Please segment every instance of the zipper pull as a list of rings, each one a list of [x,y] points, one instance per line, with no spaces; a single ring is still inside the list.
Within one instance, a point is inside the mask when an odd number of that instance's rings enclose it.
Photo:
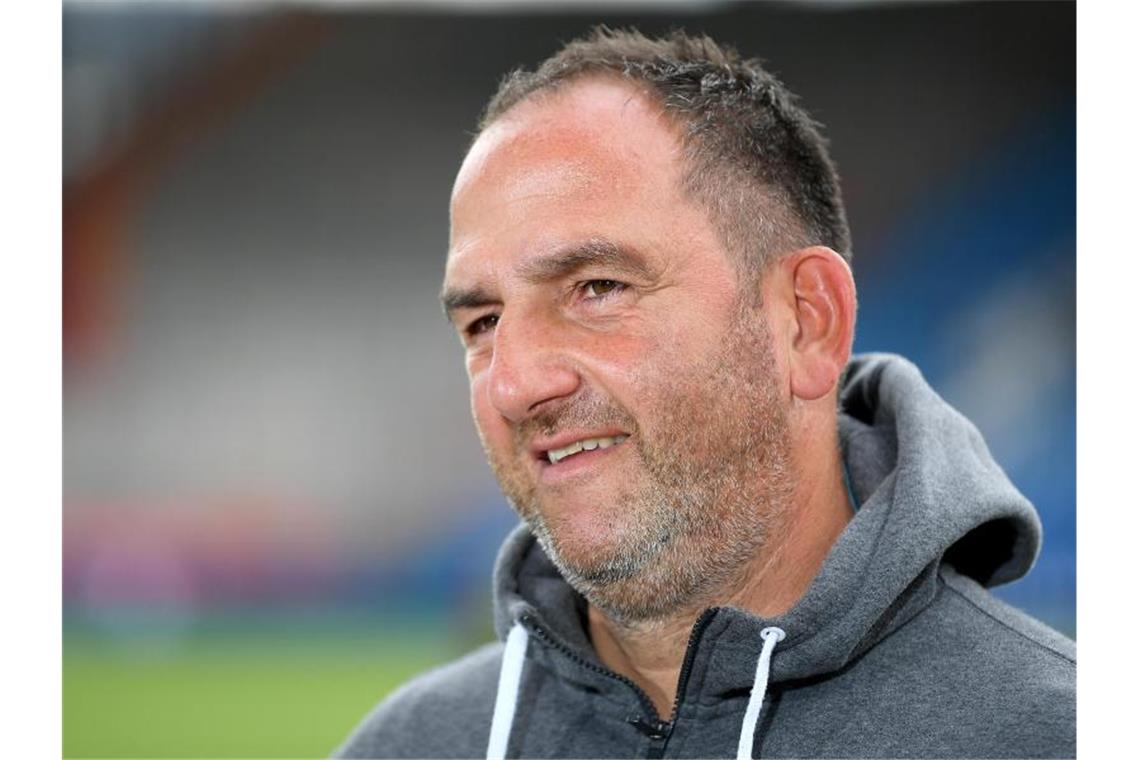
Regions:
[[[634,715],[626,718],[626,722],[630,723],[639,731],[652,740],[656,741],[660,741],[667,738],[671,725],[669,722],[657,720],[651,720],[639,715]]]

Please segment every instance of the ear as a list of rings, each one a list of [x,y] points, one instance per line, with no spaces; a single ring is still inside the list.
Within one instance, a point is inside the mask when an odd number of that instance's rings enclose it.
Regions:
[[[816,400],[828,394],[837,384],[850,356],[854,330],[856,306],[855,286],[849,265],[839,254],[827,247],[816,246],[788,254],[777,262],[786,288],[785,292],[792,319],[788,358],[792,395],[802,400]]]

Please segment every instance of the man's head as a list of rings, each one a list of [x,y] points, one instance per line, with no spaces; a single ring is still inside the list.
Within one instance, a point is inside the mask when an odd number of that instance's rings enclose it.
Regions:
[[[640,79],[587,69],[551,88],[530,89],[509,101],[500,93],[456,180],[452,201],[452,235],[442,299],[465,344],[475,420],[493,469],[507,494],[568,580],[613,619],[632,623],[657,619],[694,604],[744,571],[788,512],[803,454],[834,425],[834,387],[850,348],[855,296],[845,261],[829,248],[817,245],[811,225],[774,201],[786,191],[764,186],[749,194],[737,185],[743,171],[727,164],[724,191],[734,197],[714,207],[704,203],[694,173],[692,135]],[[722,209],[742,208],[754,199],[752,230],[763,230],[770,248],[741,267],[742,237],[727,232]]]

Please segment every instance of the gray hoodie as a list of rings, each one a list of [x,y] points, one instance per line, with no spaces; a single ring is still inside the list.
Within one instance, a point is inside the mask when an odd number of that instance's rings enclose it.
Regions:
[[[1075,647],[1072,641],[993,597],[985,589],[1027,574],[1039,549],[1042,528],[1033,508],[996,465],[976,428],[937,396],[910,362],[889,355],[865,355],[851,361],[841,396],[840,437],[856,512],[801,601],[780,617],[766,621],[737,608],[710,608],[695,623],[685,656],[672,715],[658,716],[642,690],[598,661],[585,628],[585,602],[563,580],[525,527],[518,528],[503,545],[494,575],[496,631],[509,644],[493,643],[404,685],[373,710],[335,754],[341,757],[477,757],[486,755],[493,720],[510,757],[731,757],[739,752],[757,757],[1054,757],[1075,756]],[[762,631],[778,627],[783,638]]]

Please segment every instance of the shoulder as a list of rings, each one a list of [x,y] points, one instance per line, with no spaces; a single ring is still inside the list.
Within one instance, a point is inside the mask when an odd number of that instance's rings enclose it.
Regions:
[[[503,647],[501,643],[495,642],[478,649],[460,659],[425,673],[402,686],[385,699],[364,718],[347,739],[332,755],[337,758],[468,757],[481,756],[485,753]]]
[[[932,604],[891,637],[890,647],[896,663],[905,662],[911,687],[908,692],[960,731],[1016,755],[1038,757],[1075,755],[1075,642],[990,594],[974,581],[945,566],[939,571],[939,590]]]
[[[958,608],[957,616],[968,622],[970,629],[987,638],[994,638],[996,643],[1003,643],[1003,653],[1014,654],[1008,649],[1014,649],[1022,656],[1041,661],[1047,672],[1060,676],[1071,676],[1075,673],[1076,651],[1075,642],[1032,617],[997,598],[973,580],[945,566],[939,573],[944,584],[943,604]]]

